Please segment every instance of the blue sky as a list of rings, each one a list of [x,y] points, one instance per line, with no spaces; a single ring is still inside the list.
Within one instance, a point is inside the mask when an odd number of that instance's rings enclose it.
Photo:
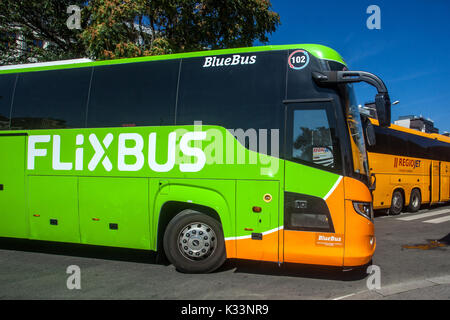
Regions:
[[[441,132],[450,131],[450,0],[372,1],[357,0],[343,1],[324,0],[316,1],[271,0],[272,9],[281,15],[281,23],[276,32],[269,36],[269,44],[319,43],[328,46],[338,51],[347,63],[350,70],[360,70],[372,72],[380,76],[388,87],[392,101],[400,100],[399,104],[392,106],[392,122],[402,115],[420,115],[433,120]],[[366,26],[366,21],[369,16],[366,12],[368,5],[378,5],[381,10],[381,30],[369,30]],[[355,88],[359,103],[373,101],[376,90],[365,84],[356,84]]]

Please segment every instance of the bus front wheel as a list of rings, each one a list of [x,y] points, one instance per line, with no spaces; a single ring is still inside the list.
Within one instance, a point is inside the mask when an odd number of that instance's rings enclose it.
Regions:
[[[411,193],[409,206],[408,207],[408,211],[412,212],[416,212],[420,209],[421,203],[421,194],[419,190],[417,189],[413,189]]]
[[[222,227],[219,221],[205,214],[192,210],[184,210],[178,214],[169,222],[164,235],[164,247],[165,253],[170,262],[175,266],[178,271],[188,273],[206,273],[214,271],[222,265],[226,259],[226,254],[224,238]]]
[[[398,190],[395,190],[392,197],[391,206],[389,210],[389,214],[392,215],[399,215],[402,210],[404,201],[402,192]]]

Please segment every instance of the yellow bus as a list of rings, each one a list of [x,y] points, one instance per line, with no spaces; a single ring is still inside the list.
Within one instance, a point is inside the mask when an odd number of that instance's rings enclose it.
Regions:
[[[433,204],[450,200],[450,138],[439,134],[426,133],[392,124],[388,127],[380,127],[377,120],[369,119],[375,129],[376,144],[368,147],[369,169],[371,175],[376,184],[375,190],[373,190],[373,201],[374,209],[387,209],[389,214],[397,215],[404,210],[415,212],[419,210],[422,204]]]

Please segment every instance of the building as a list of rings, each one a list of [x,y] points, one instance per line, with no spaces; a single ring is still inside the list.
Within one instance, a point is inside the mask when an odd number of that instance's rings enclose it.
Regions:
[[[359,111],[362,114],[370,118],[377,119],[378,119],[376,112],[376,110],[375,103],[373,102],[369,103],[365,103],[364,106],[360,105],[358,105]]]
[[[404,127],[417,130],[422,132],[429,133],[439,133],[439,129],[434,127],[434,122],[430,119],[426,119],[421,116],[408,115],[406,116],[401,116],[397,119],[399,120],[394,121],[394,124]]]
[[[44,49],[46,49],[51,42],[41,39],[36,36],[32,41],[27,43],[23,34],[19,26],[13,26],[12,31],[5,34],[0,34],[0,42],[4,43],[8,49],[12,48],[13,50],[11,54],[14,56],[21,56],[25,54],[30,52],[34,47]],[[31,57],[27,59],[27,63],[32,63],[37,62],[37,59]],[[0,61],[0,65],[5,64],[5,61]]]
[[[31,41],[26,41],[24,34],[21,30],[20,26],[14,26],[11,27],[13,31],[6,33],[0,33],[0,42],[6,45],[8,49],[12,48],[13,50],[12,55],[16,56],[20,56],[30,52],[34,48],[46,49],[52,43],[44,39],[39,38],[36,32],[34,39]],[[152,36],[153,33],[151,28],[147,26],[134,23],[133,27],[139,34],[136,40],[136,44],[143,46],[145,42],[143,35]],[[35,63],[39,61],[33,57],[29,57],[26,61],[26,63]],[[6,64],[6,61],[0,61],[0,65]],[[131,24],[126,23],[127,27]]]

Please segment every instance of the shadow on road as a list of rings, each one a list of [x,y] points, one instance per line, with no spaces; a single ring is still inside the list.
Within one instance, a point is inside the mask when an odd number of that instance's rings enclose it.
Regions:
[[[450,233],[448,234],[442,238],[438,240],[441,243],[443,243],[449,246],[450,244]]]
[[[161,262],[156,253],[152,251],[123,248],[100,246],[90,246],[92,245],[65,243],[30,240],[24,239],[0,238],[0,249],[22,251],[59,255],[101,259],[109,260],[156,264]]]
[[[234,269],[234,273],[243,273],[279,276],[320,279],[346,281],[356,281],[364,279],[369,275],[366,272],[368,266],[364,266],[345,271],[341,268],[337,267],[311,265],[288,263],[284,263],[280,266],[276,263],[258,261],[242,260],[229,260],[220,268],[215,272],[222,272]]]
[[[99,246],[54,242],[7,238],[0,238],[0,249],[31,252],[67,256],[131,262],[147,264],[170,265],[166,258],[159,256],[156,252],[144,250]],[[231,259],[226,261],[224,265],[214,272],[216,273],[225,272],[235,269],[234,273],[242,273],[281,276],[322,279],[346,281],[355,281],[363,279],[367,276],[365,267],[358,268],[346,271],[341,268],[285,263],[280,266],[276,263],[257,261]]]

